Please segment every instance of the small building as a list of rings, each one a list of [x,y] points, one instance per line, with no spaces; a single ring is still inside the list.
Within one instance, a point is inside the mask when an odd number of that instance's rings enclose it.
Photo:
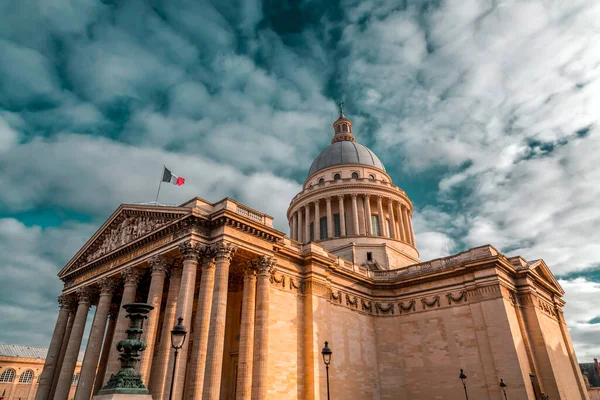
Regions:
[[[4,400],[29,400],[34,399],[37,388],[48,350],[49,348],[8,344],[0,344],[0,397],[4,396]],[[83,351],[79,355],[72,381],[72,387],[67,399],[73,399],[75,394],[75,389],[79,379],[79,372],[83,358]]]

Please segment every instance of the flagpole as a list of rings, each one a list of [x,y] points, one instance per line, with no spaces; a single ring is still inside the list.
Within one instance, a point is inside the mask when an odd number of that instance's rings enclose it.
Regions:
[[[158,200],[160,192],[162,182],[162,178],[164,174],[164,170],[166,167],[167,166],[163,165],[163,169],[160,176],[159,184],[156,198],[155,203],[157,206],[158,204]]]

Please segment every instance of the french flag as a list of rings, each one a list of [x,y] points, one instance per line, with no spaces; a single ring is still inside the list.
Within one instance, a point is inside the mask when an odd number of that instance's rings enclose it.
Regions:
[[[162,182],[168,182],[174,185],[180,186],[184,184],[185,182],[185,178],[174,175],[168,168],[164,167],[163,175],[162,178]]]

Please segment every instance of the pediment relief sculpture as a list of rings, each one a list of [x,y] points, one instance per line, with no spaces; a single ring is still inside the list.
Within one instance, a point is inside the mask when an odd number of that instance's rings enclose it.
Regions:
[[[171,219],[145,216],[131,216],[125,218],[122,222],[108,228],[102,240],[100,245],[83,258],[84,263],[90,262],[103,256],[110,252],[152,232],[171,222]]]

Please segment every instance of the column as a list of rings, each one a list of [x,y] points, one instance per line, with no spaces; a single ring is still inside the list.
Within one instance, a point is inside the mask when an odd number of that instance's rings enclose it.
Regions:
[[[215,247],[215,260],[216,266],[214,291],[210,322],[210,330],[208,340],[208,350],[202,400],[218,400],[220,395],[223,355],[226,311],[227,305],[229,267],[234,253],[238,247],[228,242],[219,242]]]
[[[333,220],[331,204],[331,198],[327,196],[326,200],[327,220],[327,237],[328,239],[333,237],[334,232],[333,231]]]
[[[340,237],[345,237],[346,235],[345,218],[344,199],[344,195],[338,195],[339,207],[340,228]]]
[[[50,393],[52,386],[53,377],[57,368],[57,363],[60,356],[61,345],[64,337],[71,310],[71,302],[67,295],[61,295],[58,297],[59,309],[57,320],[44,365],[35,399],[38,400],[48,400],[50,397]]]
[[[194,327],[194,344],[192,356],[190,362],[190,381],[188,399],[201,399],[203,390],[210,325],[210,320],[213,297],[214,284],[215,280],[215,265],[214,261],[215,253],[214,248],[207,246],[201,250],[200,255],[202,262],[201,279],[197,304],[196,319]]]
[[[157,337],[158,323],[161,311],[162,296],[164,288],[164,284],[166,275],[167,261],[165,257],[161,255],[155,255],[148,260],[151,270],[151,281],[146,302],[155,308],[148,314],[148,318],[144,324],[144,331],[142,339],[145,341],[147,346],[145,351],[141,352],[141,360],[139,366],[139,370],[141,378],[145,385],[149,385],[152,362],[155,351],[155,346]]]
[[[89,400],[92,394],[93,387],[101,351],[102,343],[106,327],[109,312],[112,301],[113,292],[118,283],[113,279],[107,278],[103,278],[99,280],[100,295],[89,336],[78,383],[75,396],[75,400]]]
[[[67,346],[69,341],[73,326],[75,318],[75,312],[77,304],[77,300],[75,297],[69,296],[70,303],[69,307],[71,310],[62,343],[61,344],[60,356],[59,356],[54,375],[52,379],[52,387],[48,399],[54,399],[55,392],[58,382],[58,380],[66,352]]]
[[[393,208],[393,203],[392,199],[388,199],[388,211],[390,222],[390,232],[388,232],[390,237],[395,239],[397,238],[395,225],[396,226]]]
[[[293,213],[292,218],[292,227],[290,235],[293,240],[298,240],[297,237],[297,214],[295,213]]]
[[[402,209],[403,222],[404,230],[406,241],[410,244],[412,244],[411,236],[410,231],[410,225],[408,217],[407,209],[404,207]]]
[[[303,232],[303,221],[301,209],[300,207],[296,213],[297,217],[297,240],[302,243],[304,243],[305,242]]]
[[[255,303],[256,287],[256,268],[252,263],[248,263],[244,270],[243,294],[242,305],[242,317],[240,327],[240,337],[237,380],[236,389],[236,400],[250,400],[252,392],[252,378],[254,335]]]
[[[320,200],[316,200],[314,203],[315,210],[314,225],[313,224],[314,230],[314,235],[315,241],[317,241],[321,240],[320,235]]]
[[[406,242],[407,241],[404,229],[404,225],[402,209],[402,204],[399,202],[397,206],[398,222],[398,228],[400,235],[399,239]]]
[[[352,217],[353,231],[353,235],[357,236],[360,234],[359,229],[359,219],[358,215],[357,198],[357,194],[353,193],[352,195],[351,193],[352,207]]]
[[[178,301],[182,272],[181,265],[175,265],[170,270],[169,286],[165,308],[162,327],[160,336],[159,349],[151,370],[150,391],[154,399],[161,399],[165,389],[170,387],[170,381],[172,373],[172,366],[169,362],[172,351],[170,333],[175,323],[175,314]]]
[[[183,257],[183,264],[179,294],[176,311],[176,318],[183,317],[183,323],[189,331],[192,324],[192,315],[196,276],[198,265],[198,258],[201,247],[199,244],[191,241],[186,241],[179,246],[179,250]],[[179,352],[175,373],[175,380],[173,386],[172,399],[179,400],[183,398],[185,377],[186,373],[189,345],[190,341],[186,340]],[[165,397],[167,397],[170,388],[168,385],[165,389]],[[170,365],[174,363],[174,351],[171,358]]]
[[[373,234],[372,221],[370,203],[370,194],[364,194],[365,212],[366,231],[366,235],[371,235]]]
[[[58,381],[54,397],[56,399],[67,399],[71,386],[73,376],[82,340],[88,313],[90,306],[90,292],[88,288],[81,288],[76,291],[79,298],[78,305],[72,329]]]
[[[305,214],[305,242],[310,242],[310,204],[306,204],[304,208]]]
[[[103,385],[111,345],[113,340],[116,324],[118,313],[118,305],[112,303],[109,311],[108,320],[109,318],[108,325],[105,336],[99,363],[93,390],[93,394],[96,395]]]
[[[379,223],[379,228],[380,236],[384,237],[389,236],[386,231],[386,219],[383,210],[382,200],[382,196],[381,195],[377,195],[378,211],[379,219],[378,217]]]
[[[120,341],[126,339],[126,330],[130,325],[129,320],[126,316],[126,312],[122,307],[126,304],[135,302],[135,297],[138,284],[142,274],[142,271],[136,268],[130,267],[123,270],[121,274],[124,280],[124,287],[121,301],[120,303],[113,341],[110,346],[110,352],[103,384],[107,382],[111,375],[116,373],[120,370],[121,364],[119,360],[120,354],[116,348],[116,344]]]
[[[411,242],[413,246],[416,246],[415,241],[414,235],[414,231],[412,217],[412,212],[408,213],[408,211],[407,210],[408,220],[409,221],[408,225],[410,233]]]
[[[254,351],[252,389],[252,400],[261,400],[267,398],[268,370],[268,362],[269,306],[270,276],[276,263],[275,259],[269,256],[260,256],[257,268],[257,283],[255,329]]]

